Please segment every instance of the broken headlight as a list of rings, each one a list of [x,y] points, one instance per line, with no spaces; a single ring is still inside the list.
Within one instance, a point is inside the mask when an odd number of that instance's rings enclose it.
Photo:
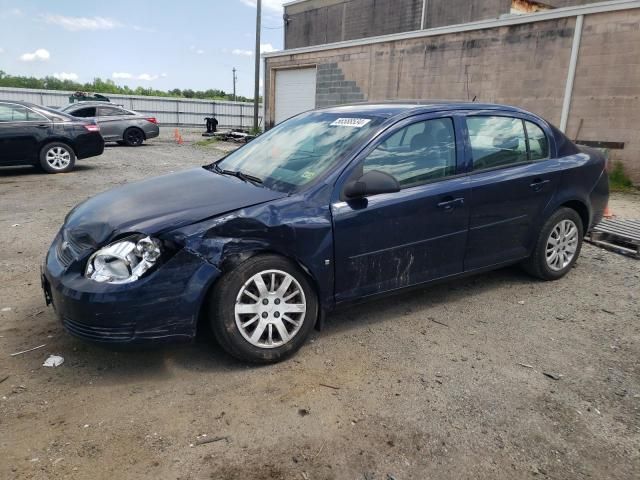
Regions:
[[[162,254],[162,247],[160,241],[151,237],[141,235],[123,239],[104,247],[93,254],[88,261],[85,272],[86,277],[99,283],[124,284],[134,282],[154,266]]]

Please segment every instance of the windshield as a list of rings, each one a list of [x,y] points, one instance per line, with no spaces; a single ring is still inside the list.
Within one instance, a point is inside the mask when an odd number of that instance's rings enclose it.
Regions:
[[[382,122],[385,118],[375,116],[349,113],[340,113],[311,112],[293,118],[277,126],[217,163],[218,170],[237,172],[257,178],[268,188],[289,193],[307,185],[328,171],[348,152],[367,138]]]

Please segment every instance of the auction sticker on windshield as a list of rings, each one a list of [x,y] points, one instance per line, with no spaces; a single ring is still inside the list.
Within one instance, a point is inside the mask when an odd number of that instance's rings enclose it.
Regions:
[[[354,118],[339,118],[330,124],[330,126],[340,126],[360,128],[366,125],[371,121],[370,119]]]

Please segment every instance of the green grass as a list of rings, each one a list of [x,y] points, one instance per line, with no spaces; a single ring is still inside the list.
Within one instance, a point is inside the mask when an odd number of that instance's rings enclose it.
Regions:
[[[207,147],[213,145],[218,142],[218,139],[214,137],[210,137],[196,142],[196,145],[202,147]]]
[[[626,174],[622,162],[616,161],[613,166],[609,173],[609,185],[611,191],[624,192],[628,192],[637,191],[636,187],[634,187],[633,183],[630,178]]]

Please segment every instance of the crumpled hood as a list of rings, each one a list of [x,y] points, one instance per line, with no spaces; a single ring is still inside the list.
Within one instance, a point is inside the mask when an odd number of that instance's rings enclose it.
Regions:
[[[230,176],[219,175],[203,168],[197,168],[166,175],[128,184],[97,195],[78,205],[68,215],[64,226],[65,232],[84,245],[100,246],[117,235],[136,232],[152,235],[158,235],[164,232],[232,211],[284,197],[286,194],[263,188]]]

